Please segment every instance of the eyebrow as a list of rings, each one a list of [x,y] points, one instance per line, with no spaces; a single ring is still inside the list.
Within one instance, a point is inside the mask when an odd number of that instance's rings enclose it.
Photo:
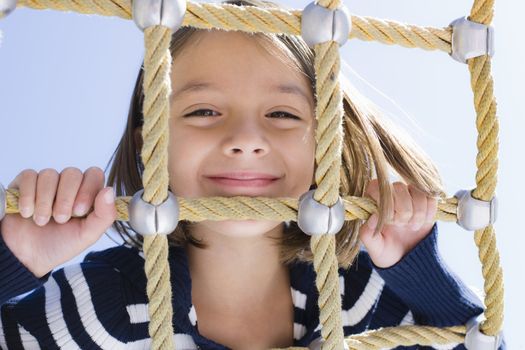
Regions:
[[[218,86],[212,83],[203,81],[190,81],[172,93],[170,100],[171,101],[177,100],[179,98],[183,95],[191,92],[195,92],[207,90],[221,90]],[[303,98],[308,105],[310,105],[310,100],[308,96],[304,90],[295,84],[283,84],[281,83],[270,87],[269,91],[276,91],[280,93],[290,94],[299,96]]]

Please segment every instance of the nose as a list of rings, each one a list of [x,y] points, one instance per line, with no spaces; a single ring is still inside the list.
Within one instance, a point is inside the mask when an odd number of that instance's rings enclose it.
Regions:
[[[232,157],[262,157],[269,152],[270,147],[264,127],[260,125],[254,120],[247,120],[250,118],[237,118],[242,120],[237,120],[233,123],[226,126],[228,129],[227,135],[223,144],[223,151],[225,155]]]

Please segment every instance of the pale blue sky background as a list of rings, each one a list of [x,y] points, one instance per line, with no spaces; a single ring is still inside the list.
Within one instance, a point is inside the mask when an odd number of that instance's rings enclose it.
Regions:
[[[0,137],[0,180],[5,186],[23,169],[32,168],[38,171],[48,167],[59,170],[73,165],[83,171],[92,165],[104,168],[123,131],[133,85],[143,54],[142,34],[132,21],[91,15],[21,8],[0,22],[3,38],[0,44],[0,120],[3,131]],[[452,60],[447,54],[351,40],[340,50],[348,66],[343,66],[343,73],[367,96],[388,111],[391,118],[404,127],[433,158],[442,174],[449,196],[462,188],[472,188],[475,183],[476,130],[469,76],[467,66]],[[525,50],[519,43],[525,33],[520,24],[525,7],[521,2],[497,1],[494,23],[496,30],[496,54],[493,61],[493,71],[500,123],[499,177],[497,191],[500,207],[496,229],[505,281],[505,330],[509,349],[525,349],[525,341],[520,333],[522,315],[525,310],[523,273],[520,268],[525,240],[520,220],[524,190],[519,183],[523,175],[524,123],[523,89]],[[345,2],[350,11],[358,15],[391,19],[412,24],[445,27],[453,20],[469,13],[472,1],[355,0]],[[482,290],[483,284],[476,249],[471,233],[460,229],[456,224],[440,222],[440,249],[447,262],[466,283]],[[104,249],[115,244],[104,235],[101,240],[71,262],[81,261],[87,251]],[[308,1],[280,1],[291,8],[303,9]]]

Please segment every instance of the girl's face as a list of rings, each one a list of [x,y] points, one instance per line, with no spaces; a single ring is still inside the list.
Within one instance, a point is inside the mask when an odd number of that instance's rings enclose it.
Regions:
[[[171,70],[172,90],[170,106],[169,172],[171,189],[175,195],[190,198],[214,196],[233,196],[298,197],[308,190],[313,181],[314,170],[315,132],[314,100],[308,78],[289,67],[277,58],[269,54],[244,33],[215,31],[200,34],[200,38],[183,49],[180,55],[173,60]],[[195,231],[218,233],[229,236],[244,237],[264,234],[278,227],[283,222],[269,221],[228,221],[201,221],[194,225]],[[261,181],[262,174],[273,179]],[[242,178],[239,172],[253,173]],[[259,180],[246,180],[246,178],[259,178]]]

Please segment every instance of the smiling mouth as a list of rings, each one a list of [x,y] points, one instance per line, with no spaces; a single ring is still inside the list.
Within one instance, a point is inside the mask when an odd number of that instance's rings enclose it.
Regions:
[[[263,178],[255,179],[237,179],[221,177],[207,177],[212,181],[219,184],[232,187],[265,187],[270,185],[280,179],[261,179]]]

